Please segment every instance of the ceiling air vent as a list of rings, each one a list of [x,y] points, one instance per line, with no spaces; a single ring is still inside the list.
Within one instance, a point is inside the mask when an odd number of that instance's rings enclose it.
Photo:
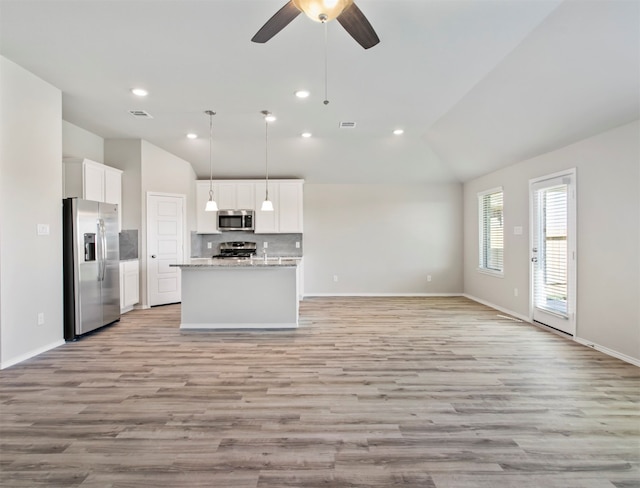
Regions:
[[[356,124],[355,122],[340,122],[339,125],[340,128],[345,129],[350,129],[355,128]]]
[[[143,110],[129,110],[129,113],[133,116],[137,118],[143,118],[152,119],[153,117],[147,112]]]

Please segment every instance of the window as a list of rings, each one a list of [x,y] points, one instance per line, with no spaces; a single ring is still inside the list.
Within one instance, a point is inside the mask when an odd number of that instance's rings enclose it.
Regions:
[[[480,270],[502,275],[503,271],[504,237],[503,204],[503,191],[501,187],[483,192],[478,194],[479,218],[479,266]]]

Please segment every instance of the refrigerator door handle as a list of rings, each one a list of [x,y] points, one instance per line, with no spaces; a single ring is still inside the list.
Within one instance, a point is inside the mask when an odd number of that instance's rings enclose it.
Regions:
[[[105,224],[103,219],[98,219],[98,230],[100,242],[101,247],[99,255],[100,256],[98,281],[104,281],[106,272],[107,250],[106,234],[105,229]]]

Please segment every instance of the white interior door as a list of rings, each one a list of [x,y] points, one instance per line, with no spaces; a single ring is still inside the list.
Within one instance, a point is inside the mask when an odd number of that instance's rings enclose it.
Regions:
[[[576,268],[575,223],[576,208],[575,197],[575,170],[530,181],[530,192],[532,216],[531,243],[531,270],[532,284],[531,289],[532,319],[538,322],[570,335],[575,335],[575,289],[576,283],[575,272]]]
[[[149,193],[147,197],[147,283],[149,306],[181,302],[181,276],[179,268],[169,266],[183,260],[184,220],[185,196],[155,194]]]

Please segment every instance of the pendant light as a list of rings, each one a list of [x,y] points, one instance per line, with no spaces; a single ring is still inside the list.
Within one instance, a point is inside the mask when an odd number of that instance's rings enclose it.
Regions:
[[[267,110],[260,111],[264,115],[265,125],[265,199],[262,204],[261,211],[274,211],[273,203],[269,200],[268,175],[268,126],[269,122],[276,121],[275,117]]]
[[[216,114],[213,110],[208,110],[203,113],[208,114],[210,119],[209,150],[210,176],[210,182],[209,199],[206,204],[205,211],[210,212],[219,211],[217,204],[214,199],[213,192],[213,188],[212,153],[212,142],[213,138],[212,123],[212,117]]]

